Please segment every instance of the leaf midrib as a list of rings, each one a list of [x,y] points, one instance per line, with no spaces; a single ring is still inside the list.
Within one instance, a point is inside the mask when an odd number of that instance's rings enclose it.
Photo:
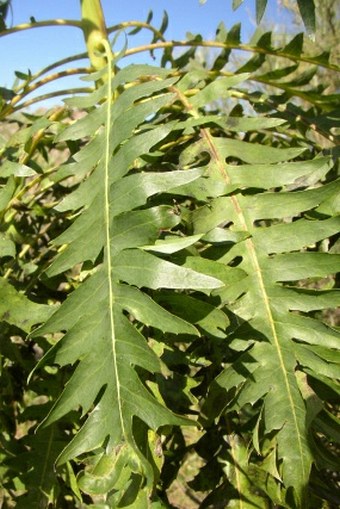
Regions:
[[[303,450],[296,413],[294,410],[295,407],[291,391],[283,357],[280,346],[279,340],[270,306],[268,295],[266,291],[265,284],[262,275],[261,269],[254,244],[250,237],[245,241],[248,246],[252,261],[259,283],[260,288],[263,298],[263,300],[270,325],[274,342],[282,371],[291,409],[291,412],[293,416],[298,442],[301,459],[303,456]],[[301,466],[304,478],[306,473],[304,467],[304,462],[301,461],[302,465]]]
[[[280,346],[278,335],[275,327],[275,323],[270,306],[269,300],[262,275],[261,269],[254,244],[251,238],[247,238],[246,243],[253,267],[258,280],[261,293],[271,330],[280,366],[283,376],[290,407],[294,422],[298,443],[298,447],[300,455],[301,470],[305,479],[306,475],[305,468],[303,459],[304,453],[293,399],[289,383],[287,372]],[[222,176],[227,184],[231,181],[225,169],[224,161],[220,157],[214,145],[212,137],[210,133],[206,128],[201,128],[201,135],[206,141],[209,147],[210,154],[214,158]],[[245,231],[248,231],[246,220],[237,196],[232,195],[231,198],[235,211],[239,219],[241,228]]]
[[[125,432],[120,387],[120,383],[117,359],[116,348],[115,322],[113,313],[114,297],[112,279],[112,273],[110,239],[110,184],[109,173],[110,151],[110,129],[112,118],[111,106],[112,94],[112,54],[111,49],[107,41],[103,41],[106,56],[108,64],[107,98],[106,121],[105,137],[104,176],[104,212],[105,234],[106,271],[107,272],[108,292],[109,317],[110,325],[110,333],[112,348],[112,353],[114,373],[114,377],[116,381],[117,403],[119,415],[119,419],[123,436],[127,435]]]

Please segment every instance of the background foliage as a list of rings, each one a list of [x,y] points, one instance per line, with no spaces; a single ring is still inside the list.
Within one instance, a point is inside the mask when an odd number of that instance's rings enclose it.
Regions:
[[[1,387],[1,502],[3,508],[149,508],[174,507],[227,508],[334,508],[339,506],[339,355],[337,270],[339,266],[339,104],[337,64],[326,51],[317,54],[302,33],[280,45],[272,33],[258,30],[249,44],[241,42],[239,26],[218,25],[214,41],[191,34],[186,41],[166,41],[166,15],[160,28],[151,26],[152,16],[145,22],[106,28],[99,2],[82,0],[82,25],[91,63],[84,88],[70,91],[64,106],[47,111],[27,112],[31,92],[44,86],[58,69],[59,62],[34,76],[17,73],[21,84],[14,90],[1,88],[0,251]],[[123,28],[128,39],[141,29],[151,32],[150,45],[114,52],[106,34],[120,34]],[[161,66],[124,65],[124,57],[143,50],[151,52],[162,49]],[[313,1],[297,1],[308,31],[314,29]],[[4,24],[10,2],[1,2],[2,37],[16,31]],[[257,17],[260,22],[267,2],[257,0]],[[241,50],[246,57],[236,58],[234,50]],[[84,69],[72,68],[71,73],[84,73]]]

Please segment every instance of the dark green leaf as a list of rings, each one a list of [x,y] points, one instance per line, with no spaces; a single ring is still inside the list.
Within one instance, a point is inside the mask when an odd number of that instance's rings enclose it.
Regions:
[[[54,306],[49,306],[35,303],[29,300],[21,293],[17,292],[15,288],[6,280],[4,278],[0,278],[0,292],[1,296],[0,305],[0,321],[13,325],[27,332],[29,332],[34,325],[45,322],[54,310]]]
[[[314,0],[297,0],[298,5],[300,13],[306,28],[308,32],[314,32],[315,30],[315,9]]]
[[[265,11],[267,4],[267,0],[256,0],[256,22],[259,24],[261,21]]]

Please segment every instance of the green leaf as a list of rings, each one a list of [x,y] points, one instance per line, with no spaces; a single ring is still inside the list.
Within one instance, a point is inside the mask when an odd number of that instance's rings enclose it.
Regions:
[[[235,10],[242,4],[244,0],[233,0],[232,6],[233,10]]]
[[[113,142],[113,147],[119,143],[119,139],[126,139],[125,133],[132,134],[132,126],[137,126],[149,115],[156,109],[161,107],[168,103],[172,96],[171,94],[164,94],[158,98],[156,104],[152,101],[144,103],[135,106],[134,102],[142,97],[146,97],[176,82],[178,78],[171,78],[167,80],[144,82],[136,91],[136,87],[126,90],[115,102],[112,114],[113,116],[112,121],[116,121],[120,124],[121,128],[112,134],[118,139]],[[103,112],[106,106],[105,104],[95,109],[87,115],[80,119],[75,123],[68,127],[57,136],[57,141],[70,140],[76,140],[91,135],[102,125],[103,119]],[[134,116],[129,116],[126,112],[134,105]]]
[[[55,465],[55,461],[58,455],[65,444],[65,437],[55,426],[51,426],[49,429],[41,430],[35,435],[27,436],[20,440],[24,442],[26,452],[17,457],[20,461],[19,469],[24,471],[22,478],[23,483],[27,486],[26,492],[18,498],[16,506],[20,509],[24,509],[28,507],[38,507],[47,508],[50,504],[54,505],[56,501],[55,484],[57,481]]]
[[[239,84],[246,80],[250,75],[245,73],[244,74],[240,74],[229,77],[223,77],[218,79],[207,85],[204,89],[200,91],[194,96],[190,100],[191,105],[197,108],[201,107],[213,101],[222,99],[228,97],[230,94],[229,89],[234,86]]]
[[[30,126],[26,127],[15,132],[11,137],[8,143],[9,146],[15,146],[19,144],[25,144],[30,141],[33,136],[39,131],[48,127],[52,124],[52,121],[42,116],[42,117],[33,118],[35,119]]]
[[[161,36],[169,23],[165,13],[159,33],[152,28],[152,42],[166,47],[162,59],[163,67],[130,64],[118,69],[110,47],[103,41],[108,67],[86,77],[94,92],[67,100],[67,105],[83,113],[74,121],[66,109],[48,118],[26,113],[9,117],[10,127],[20,126],[7,143],[6,132],[0,142],[2,161],[0,199],[3,221],[0,248],[5,278],[0,278],[0,315],[4,332],[13,335],[16,327],[29,334],[34,326],[42,324],[30,337],[39,339],[39,349],[13,336],[2,341],[3,367],[1,374],[5,405],[1,406],[4,504],[36,507],[58,505],[144,509],[167,507],[155,494],[172,500],[171,483],[191,462],[200,471],[188,488],[210,491],[200,505],[248,508],[273,506],[300,509],[329,503],[336,464],[333,442],[339,438],[339,421],[332,415],[339,393],[339,332],[335,322],[340,293],[336,288],[339,260],[339,187],[337,162],[338,96],[314,85],[316,65],[334,69],[327,53],[314,57],[303,56],[303,35],[296,36],[283,48],[277,49],[271,34],[258,31],[249,46],[241,45],[240,24],[229,30],[220,22],[214,41],[204,41],[201,35],[187,34],[189,49],[179,52]],[[253,55],[233,73],[226,66],[236,46]],[[211,58],[197,51],[200,46],[221,46]],[[255,1],[257,21],[263,16],[267,0]],[[49,413],[35,435],[31,424],[40,421],[46,406]],[[26,388],[27,369],[41,353]],[[194,433],[178,427],[198,424],[202,427]],[[323,469],[328,469],[330,485],[320,481]],[[65,163],[53,160],[55,147]],[[59,305],[40,305],[48,299]],[[277,61],[286,56],[292,65]],[[301,12],[310,3],[300,1]],[[139,33],[143,23],[129,33]],[[244,2],[233,0],[235,9]]]
[[[1,167],[1,177],[8,177],[11,175],[13,175],[17,177],[27,177],[36,175],[36,171],[35,171],[31,168],[25,165],[7,160]]]
[[[240,23],[236,23],[228,32],[227,37],[227,42],[230,44],[240,44],[241,42],[241,25]]]
[[[118,253],[127,248],[137,247],[147,242],[155,242],[159,235],[159,230],[166,230],[170,229],[178,224],[179,218],[175,215],[172,207],[163,206],[150,208],[146,210],[132,211],[121,214],[116,218],[112,226],[111,233],[111,252],[113,256]]]
[[[194,236],[182,237],[176,237],[178,236],[169,237],[163,240],[158,240],[152,245],[147,245],[142,246],[142,249],[148,251],[152,251],[165,254],[170,254],[174,253],[191,246],[197,242],[203,235],[192,235]]]
[[[283,124],[285,120],[277,119],[273,119],[261,117],[236,117],[230,116],[226,119],[225,128],[231,131],[240,132],[245,132],[254,130],[269,129],[276,127]],[[223,126],[223,120],[221,124]]]
[[[313,220],[301,219],[291,223],[282,223],[273,225],[269,228],[259,228],[256,232],[256,236],[259,242],[264,244],[267,254],[272,253],[287,252],[301,249],[305,246],[312,245],[321,240],[330,237],[339,231],[340,221],[340,217],[331,217],[321,221],[316,224]]]
[[[187,269],[156,257],[142,251],[133,249],[124,251],[118,256],[112,259],[112,270],[115,277],[138,287],[148,287],[154,289],[164,288],[181,289],[205,289],[210,290],[222,286],[222,283],[217,279],[200,273],[190,269]]]
[[[306,28],[308,32],[314,32],[315,30],[315,9],[314,0],[297,0],[298,5],[300,13]]]
[[[191,170],[156,173],[152,172],[129,175],[124,179],[117,182],[111,189],[110,199],[112,203],[113,213],[118,214],[135,207],[144,205],[149,197],[159,193],[164,193],[177,186],[189,183],[199,178],[203,173],[202,169],[195,169]]]
[[[261,21],[265,11],[267,4],[267,0],[256,0],[256,21],[258,25]]]
[[[266,502],[257,492],[254,481],[253,476],[248,464],[248,452],[247,447],[241,437],[233,433],[228,436],[228,439],[230,446],[229,454],[226,460],[221,459],[228,481],[235,487],[234,493],[230,493],[232,507],[236,509],[250,509],[262,507],[265,507]]]
[[[81,475],[78,480],[80,489],[86,493],[92,495],[101,495],[105,494],[116,487],[120,477],[124,475],[124,470],[133,459],[138,462],[138,457],[131,457],[131,452],[127,446],[123,445],[117,453],[113,452],[110,454],[102,454],[94,467]]]
[[[0,97],[6,101],[8,101],[12,100],[15,96],[15,95],[14,91],[5,87],[0,87]],[[0,22],[1,24],[1,20],[0,18]]]
[[[18,78],[25,81],[29,81],[31,77],[31,73],[29,70],[28,73],[24,73],[20,71],[15,71],[15,74],[17,77]]]
[[[337,363],[333,363],[326,360],[322,358],[322,356],[318,355],[318,351],[314,352],[313,347],[302,346],[296,343],[295,348],[295,354],[301,366],[306,367],[311,371],[313,371],[321,375],[326,376],[332,379],[336,379],[338,375],[339,371],[339,358]]]
[[[262,163],[260,164],[282,162],[297,157],[303,153],[306,149],[294,148],[282,149],[241,141],[234,139],[215,138],[214,141],[214,145],[221,154],[222,157],[234,157],[242,159],[245,162],[251,164]]]
[[[261,35],[257,41],[256,45],[257,47],[263,49],[270,50],[274,49],[272,47],[271,41],[272,37],[272,32],[265,32],[265,33]],[[263,0],[259,0],[261,1]]]
[[[29,332],[34,325],[45,322],[54,310],[54,306],[42,305],[29,300],[21,293],[19,293],[5,278],[0,278],[0,292],[1,296],[0,303],[0,321],[13,325],[27,332]]]
[[[161,26],[159,29],[159,30],[163,35],[166,30],[168,26],[169,18],[168,20],[168,15],[166,11],[163,11],[163,16]]]
[[[279,119],[273,119],[250,117],[236,117],[230,116],[225,118],[215,115],[207,115],[197,118],[190,118],[185,121],[178,124],[176,127],[189,129],[195,126],[215,124],[231,132],[238,132],[242,131],[244,132],[270,129],[278,126],[284,123],[286,121]],[[183,159],[185,151],[181,155]]]
[[[121,308],[127,311],[136,319],[148,326],[158,328],[164,332],[170,332],[176,334],[192,334],[197,335],[199,331],[190,323],[195,323],[190,320],[190,322],[183,320],[162,307],[147,295],[136,288],[125,285],[120,285],[117,290],[117,300]]]
[[[278,281],[288,281],[302,279],[309,277],[324,277],[337,271],[340,261],[340,255],[325,253],[291,253],[287,254],[280,254],[270,259],[267,266],[268,268],[268,276],[274,278]]]
[[[273,81],[287,76],[296,71],[298,67],[298,64],[294,64],[296,65],[291,65],[280,69],[276,69],[268,72],[259,76],[260,80],[268,80]]]
[[[4,257],[8,256],[14,258],[16,253],[15,245],[13,241],[5,237],[4,234],[0,234],[0,257]]]
[[[146,173],[131,175],[117,182],[112,186],[110,194],[111,208],[111,214],[115,216],[138,206],[144,205],[149,197],[155,194],[166,191],[177,184],[190,182],[200,176],[202,170],[192,170],[184,172],[166,172],[162,174]],[[101,250],[103,241],[103,221],[100,214],[93,214],[93,209],[101,210],[102,197],[99,191],[92,204],[92,208],[81,215],[66,232],[57,238],[55,242],[59,244],[70,243],[77,239],[84,243],[81,256],[77,244],[70,245],[55,261],[48,270],[48,275],[51,276],[69,268],[80,261],[95,260]],[[67,210],[75,203],[70,194],[70,200],[64,200],[63,206],[59,206],[59,210]],[[168,209],[170,215],[175,219],[174,212]],[[146,242],[141,241],[136,244],[142,245]],[[92,184],[92,191],[97,189]],[[83,197],[83,192],[79,197]],[[90,194],[86,194],[87,199]],[[85,182],[84,186],[88,187]]]
[[[166,302],[170,307],[174,311],[183,318],[194,324],[199,326],[203,331],[216,337],[224,338],[226,336],[225,331],[229,323],[228,317],[226,315],[223,311],[216,308],[209,303],[187,295],[182,295],[174,293],[170,295],[163,294],[161,298],[161,302]]]
[[[303,51],[303,47],[304,37],[303,33],[298,33],[283,49],[283,53],[294,57],[299,57]]]
[[[165,408],[161,406],[143,385],[133,367],[137,365],[152,372],[160,371],[159,359],[148,347],[143,337],[118,309],[114,314],[114,335],[111,339],[112,343],[111,350],[107,350],[109,336],[111,315],[108,310],[99,323],[89,318],[83,317],[82,323],[76,322],[75,325],[59,344],[56,353],[56,362],[60,363],[82,355],[83,359],[76,369],[71,379],[66,386],[64,391],[45,421],[46,426],[80,405],[84,414],[88,412],[94,400],[101,394],[100,400],[95,406],[81,430],[63,452],[58,463],[64,462],[82,453],[100,446],[108,435],[110,437],[109,446],[119,443],[124,433],[129,443],[132,439],[132,416],[137,416],[154,429],[166,424],[186,423],[186,421],[174,416]],[[102,296],[98,300],[96,295],[91,296],[96,304],[92,309],[93,317],[97,316],[108,297],[102,285],[96,292]],[[92,349],[92,340],[94,332],[97,338],[96,349]],[[81,345],[77,339],[76,329],[82,333]],[[44,329],[54,327],[53,317]],[[74,304],[68,306],[71,312],[77,309]],[[91,385],[81,383],[85,379],[91,381]],[[84,388],[79,391],[74,389],[80,385]],[[102,360],[98,372],[98,358]],[[96,426],[99,418],[101,426]]]
[[[301,363],[311,377],[319,370],[330,379],[335,372],[335,365],[328,365],[327,354],[313,351],[314,345],[323,344],[326,349],[335,348],[337,332],[310,318],[296,314],[295,309],[321,308],[330,302],[331,297],[311,295],[304,300],[305,293],[283,287],[281,281],[290,282],[312,277],[323,278],[336,272],[340,259],[329,253],[308,252],[307,247],[335,233],[339,227],[338,217],[331,217],[322,221],[295,217],[330,199],[338,193],[338,183],[334,182],[313,188],[307,188],[326,176],[332,166],[330,159],[309,161],[304,175],[296,173],[304,167],[304,163],[286,163],[301,154],[300,149],[281,150],[253,143],[248,146],[246,142],[213,135],[205,130],[195,148],[187,155],[186,164],[200,155],[209,152],[210,160],[206,168],[206,178],[219,180],[230,186],[229,195],[210,199],[207,192],[205,200],[207,204],[193,211],[191,216],[194,233],[205,234],[200,240],[218,244],[202,250],[203,256],[211,256],[212,260],[202,260],[200,272],[211,274],[213,264],[219,274],[221,265],[225,265],[231,275],[236,269],[245,275],[237,281],[230,284],[225,274],[226,289],[216,289],[213,294],[220,297],[234,317],[229,330],[230,346],[235,352],[233,359],[216,379],[219,386],[234,393],[233,399],[226,397],[226,412],[241,411],[251,405],[258,418],[261,441],[256,439],[260,453],[265,454],[264,445],[268,440],[277,453],[277,468],[285,487],[292,488],[296,507],[303,507],[306,495],[305,487],[311,471],[312,455],[306,424],[309,409],[296,370]],[[292,186],[292,190],[270,192],[260,189],[267,186],[268,175],[268,187]],[[294,217],[298,220],[276,224],[272,219]],[[249,165],[230,164],[230,157],[241,159]],[[301,191],[293,190],[300,187],[308,187]],[[265,220],[263,225],[258,224],[259,219]],[[281,174],[282,164],[287,171]],[[293,249],[303,250],[294,254]],[[256,409],[262,408],[260,415]],[[295,341],[300,343],[294,348]]]
[[[337,442],[340,442],[340,425],[338,420],[328,411],[324,410],[323,412],[319,413],[314,423],[317,430],[321,431],[321,432]]]
[[[252,73],[258,70],[262,65],[265,61],[265,55],[260,53],[257,53],[248,60],[245,64],[241,66],[238,70],[239,73]]]
[[[167,88],[175,81],[151,77],[140,83],[133,83],[112,103],[112,88],[132,77],[136,80],[136,71],[133,66],[129,70],[125,68],[104,86],[109,98],[96,112],[95,116],[81,121],[63,132],[58,140],[92,135],[96,141],[96,147],[90,140],[92,172],[84,182],[59,205],[58,210],[78,209],[79,213],[69,228],[56,239],[55,244],[67,246],[48,269],[48,276],[55,275],[89,259],[95,267],[63,303],[57,311],[36,333],[40,335],[61,331],[65,334],[40,362],[39,367],[51,362],[62,366],[76,364],[72,376],[44,422],[46,427],[79,407],[85,419],[82,426],[58,458],[58,465],[104,445],[108,454],[115,456],[117,449],[126,444],[128,464],[123,467],[124,482],[117,493],[117,500],[124,500],[126,504],[139,504],[138,492],[145,476],[148,484],[144,495],[150,492],[153,475],[152,462],[146,458],[134,425],[137,418],[147,428],[155,431],[162,426],[192,424],[187,418],[179,417],[166,408],[147,386],[145,381],[156,372],[161,373],[162,365],[158,357],[148,345],[148,338],[142,335],[144,327],[157,328],[166,333],[199,335],[196,327],[181,317],[168,311],[147,294],[147,289],[203,289],[209,292],[222,285],[219,279],[165,260],[143,250],[143,246],[154,247],[164,231],[170,231],[179,224],[180,218],[174,207],[152,203],[163,193],[174,187],[192,182],[201,176],[203,170],[153,172],[139,171],[135,163],[176,128],[174,121],[163,125],[153,124],[149,117],[174,100],[174,94],[168,94]],[[171,251],[192,245],[196,238],[171,246]],[[83,160],[82,152],[88,150],[86,145],[75,158],[79,161]],[[136,130],[144,122],[145,128]],[[126,113],[130,106],[132,115]],[[133,483],[139,477],[138,486]]]
[[[335,181],[318,188],[310,189],[303,191],[275,193],[266,193],[257,195],[252,198],[241,199],[245,207],[249,207],[249,215],[253,220],[264,219],[271,217],[280,218],[285,218],[289,209],[291,215],[297,215],[302,212],[318,206],[325,201],[339,195],[340,183]],[[273,199],[275,194],[275,201]]]
[[[10,177],[7,181],[7,183],[2,187],[0,187],[0,211],[3,211],[8,205],[13,196],[16,187],[15,185],[15,181],[13,177]]]

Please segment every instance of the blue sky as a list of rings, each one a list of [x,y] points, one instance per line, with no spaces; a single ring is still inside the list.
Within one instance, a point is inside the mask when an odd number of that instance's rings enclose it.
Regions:
[[[231,7],[231,0],[208,0],[203,5],[197,0],[102,0],[102,4],[108,26],[124,21],[133,20],[145,21],[150,8],[154,12],[153,24],[159,28],[164,10],[168,11],[169,19],[169,25],[166,35],[168,39],[183,39],[188,31],[195,33],[200,33],[207,38],[213,38],[217,26],[220,21],[224,22],[227,28],[231,28],[235,23],[242,22],[242,38],[246,42],[255,29],[254,0],[247,0],[234,12]],[[83,52],[85,48],[82,33],[79,29],[72,27],[48,27],[25,31],[0,38],[0,86],[12,87],[15,78],[14,71],[26,72],[30,70],[33,74],[57,60],[70,55]],[[7,19],[7,26],[28,22],[32,15],[37,21],[56,18],[79,19],[80,15],[80,0],[12,0],[12,10]],[[149,41],[148,36],[142,33],[131,39],[130,46],[140,45]],[[274,19],[278,14],[275,0],[270,0],[268,16]],[[79,85],[75,78],[64,80],[63,87]],[[148,56],[138,56],[137,61],[148,61]],[[44,89],[47,93],[57,85],[52,84]],[[78,65],[87,65],[86,60]]]

